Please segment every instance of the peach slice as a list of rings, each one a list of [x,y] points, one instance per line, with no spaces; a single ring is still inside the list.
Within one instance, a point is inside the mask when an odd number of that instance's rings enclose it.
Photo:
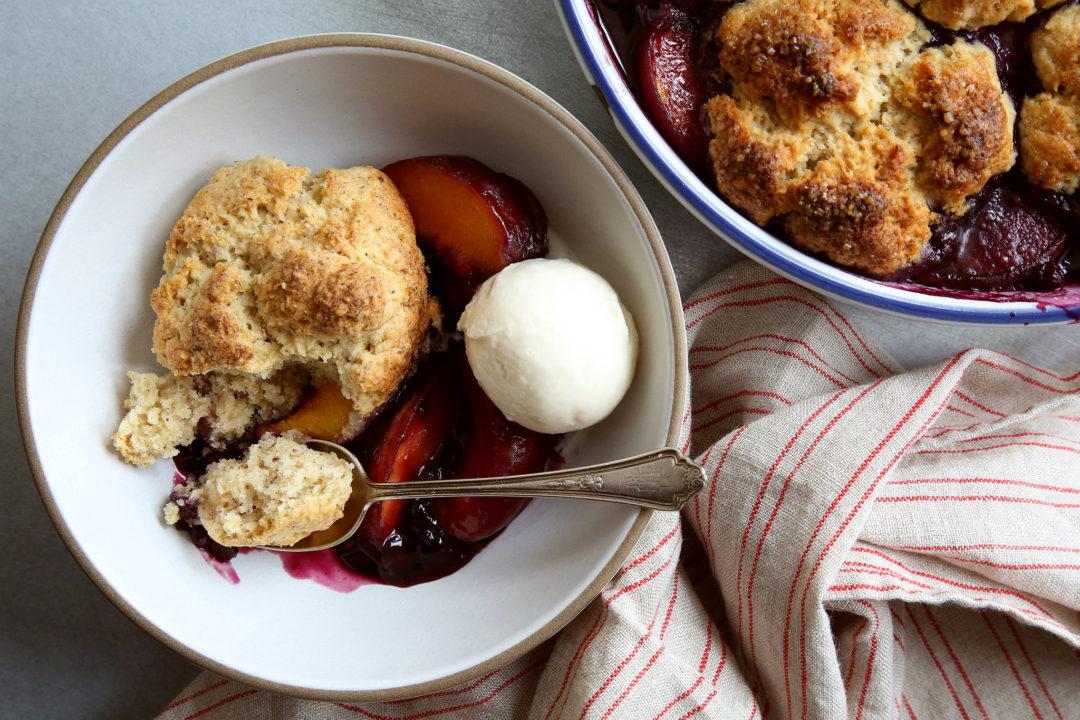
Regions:
[[[298,407],[288,416],[260,427],[256,433],[260,436],[265,433],[280,434],[290,430],[296,430],[310,437],[341,443],[355,437],[361,429],[358,414],[354,413],[352,401],[344,396],[339,385],[335,383],[328,383],[315,388],[305,396]]]
[[[396,162],[383,169],[404,196],[415,223],[418,243],[432,265],[442,265],[450,274],[443,278],[450,303],[459,311],[481,283],[511,263],[545,255],[547,248],[547,217],[540,202],[524,184],[509,176],[495,171],[476,160],[464,156],[440,155],[411,158]]]
[[[406,482],[417,479],[427,466],[435,462],[440,450],[452,437],[461,402],[460,386],[453,374],[453,365],[443,360],[434,360],[414,378],[401,404],[394,410],[369,459],[364,462],[371,481],[386,483]],[[406,500],[387,500],[379,503],[366,515],[358,534],[378,549],[396,528]]]

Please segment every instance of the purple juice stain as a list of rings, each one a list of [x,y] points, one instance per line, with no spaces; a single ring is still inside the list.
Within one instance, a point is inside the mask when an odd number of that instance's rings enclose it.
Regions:
[[[276,554],[280,557],[284,571],[292,578],[310,580],[329,589],[342,593],[349,593],[364,585],[377,584],[377,580],[365,574],[358,573],[345,566],[334,548],[314,552],[294,553],[282,552]]]

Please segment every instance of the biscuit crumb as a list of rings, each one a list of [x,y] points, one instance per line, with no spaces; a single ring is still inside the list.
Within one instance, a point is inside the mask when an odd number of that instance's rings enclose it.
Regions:
[[[224,546],[247,547],[268,545],[290,546],[313,532],[327,528],[343,515],[343,508],[352,488],[352,465],[337,456],[308,448],[299,434],[284,436],[265,435],[257,444],[251,446],[241,459],[217,461],[209,466],[199,487],[191,493],[191,501],[198,502],[198,517],[212,539]]]
[[[291,367],[264,378],[239,374],[214,373],[198,376],[128,372],[131,387],[124,405],[127,411],[111,441],[127,462],[149,468],[158,459],[175,457],[181,447],[191,444],[199,433],[201,421],[208,420],[203,437],[212,447],[222,447],[226,442],[239,438],[254,426],[285,414],[297,406],[309,375],[300,368]]]

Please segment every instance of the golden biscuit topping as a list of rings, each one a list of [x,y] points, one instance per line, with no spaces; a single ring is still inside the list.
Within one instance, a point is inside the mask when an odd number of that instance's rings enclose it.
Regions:
[[[781,223],[794,244],[870,275],[885,276],[900,270],[921,256],[937,212],[959,213],[992,176],[1010,169],[1014,161],[1012,126],[1016,113],[998,78],[993,55],[980,44],[959,41],[945,47],[922,50],[931,37],[926,27],[904,6],[889,0],[744,0],[725,14],[715,35],[727,92],[705,103],[711,137],[709,153],[720,194],[759,224]]]
[[[896,94],[898,100],[924,122],[922,144],[926,159],[923,171],[923,182],[947,211],[954,215],[964,211],[967,198],[974,194],[994,175],[1008,170],[1015,160],[1012,130],[1015,114],[1011,100],[1002,90],[996,71],[995,58],[985,46],[957,41],[953,45],[924,50],[912,65],[901,72]]]
[[[316,173],[262,156],[218,170],[191,202],[167,240],[162,281],[151,297],[157,316],[153,349],[161,363],[178,375],[225,371],[265,375],[289,364],[324,364],[336,370],[343,391],[361,413],[369,412],[385,400],[410,369],[418,346],[439,310],[428,294],[423,258],[416,245],[411,217],[400,194],[386,176],[369,166]]]

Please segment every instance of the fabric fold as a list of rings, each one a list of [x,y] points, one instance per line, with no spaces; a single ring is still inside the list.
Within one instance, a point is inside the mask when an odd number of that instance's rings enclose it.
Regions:
[[[393,703],[317,703],[276,696],[204,673],[161,718],[274,716],[316,718],[526,717],[531,718],[891,718],[1070,717],[1080,705],[1080,373],[1053,373],[992,351],[973,348],[929,367],[905,371],[857,330],[834,304],[752,263],[741,263],[702,287],[685,305],[692,382],[690,409],[682,429],[688,451],[706,469],[707,485],[679,515],[656,513],[619,574],[589,607],[549,642],[494,673],[446,692]]]

